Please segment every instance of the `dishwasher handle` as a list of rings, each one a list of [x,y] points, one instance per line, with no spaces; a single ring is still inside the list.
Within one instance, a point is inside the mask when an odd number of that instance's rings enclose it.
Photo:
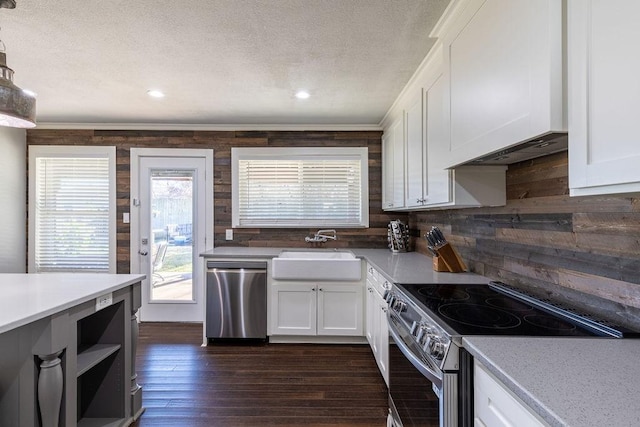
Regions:
[[[266,271],[267,267],[267,262],[251,261],[207,261],[207,270],[220,269],[241,269],[262,270]]]

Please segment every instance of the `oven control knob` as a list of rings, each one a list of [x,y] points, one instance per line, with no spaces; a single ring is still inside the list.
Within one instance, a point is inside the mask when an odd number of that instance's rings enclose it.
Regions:
[[[429,353],[437,359],[441,359],[444,357],[445,349],[445,344],[438,338],[436,337],[431,340],[429,347]]]
[[[394,294],[390,294],[388,295],[386,300],[389,306],[392,307],[395,301],[395,296]]]
[[[416,337],[417,342],[422,345],[426,342],[427,338],[431,333],[432,335],[432,330],[428,325],[422,324],[419,329],[418,333]]]
[[[418,334],[419,324],[417,321],[413,321],[410,331],[410,332],[413,336],[417,336]]]
[[[396,312],[401,313],[406,311],[407,309],[406,303],[405,302],[400,300],[396,300],[393,307]]]

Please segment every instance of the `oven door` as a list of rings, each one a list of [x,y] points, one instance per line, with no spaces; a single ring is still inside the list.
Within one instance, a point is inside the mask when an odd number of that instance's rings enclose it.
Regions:
[[[389,400],[390,410],[394,425],[400,427],[457,427],[457,422],[457,373],[444,373],[430,361],[424,357],[409,331],[403,326],[402,322],[390,309],[388,312],[389,328]]]

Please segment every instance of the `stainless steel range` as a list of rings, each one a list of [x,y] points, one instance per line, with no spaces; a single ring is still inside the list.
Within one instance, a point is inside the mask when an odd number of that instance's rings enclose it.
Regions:
[[[499,282],[493,282],[487,285],[449,284],[395,285],[386,296],[390,308],[388,315],[390,336],[389,357],[389,401],[390,409],[389,426],[449,427],[473,425],[473,360],[462,346],[462,337],[472,335],[558,336],[639,337],[638,333],[578,313],[547,301],[542,301]]]

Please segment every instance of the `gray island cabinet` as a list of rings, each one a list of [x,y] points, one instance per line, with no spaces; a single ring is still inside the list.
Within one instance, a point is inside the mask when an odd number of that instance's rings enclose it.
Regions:
[[[136,313],[141,303],[141,282],[143,275],[57,273],[53,274],[0,274],[0,425],[25,427],[128,426],[142,413],[142,391],[136,380],[135,358],[138,329]]]

